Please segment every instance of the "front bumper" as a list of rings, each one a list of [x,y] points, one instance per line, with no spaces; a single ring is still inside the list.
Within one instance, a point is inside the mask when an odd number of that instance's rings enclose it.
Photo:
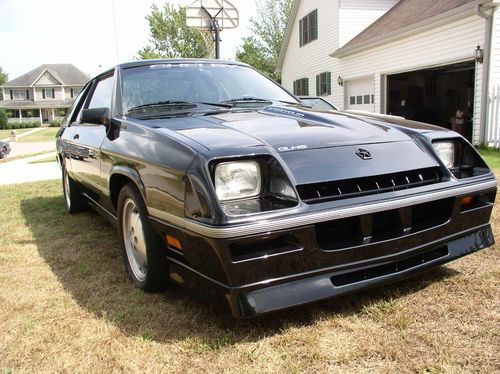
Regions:
[[[417,196],[409,204],[400,200],[384,202],[376,206],[363,205],[322,213],[328,220],[313,221],[310,217],[287,229],[282,227],[283,220],[267,224],[268,230],[255,233],[255,225],[246,225],[246,235],[243,227],[236,227],[239,236],[228,235],[229,231],[215,228],[210,232],[196,232],[152,218],[158,232],[164,237],[169,234],[179,238],[182,244],[182,251],[169,247],[170,278],[183,286],[194,286],[197,290],[212,288],[224,295],[235,317],[245,318],[300,305],[402,279],[428,268],[442,264],[491,245],[494,241],[489,222],[496,194],[496,183],[492,181],[485,184],[460,189],[457,194],[437,193]],[[472,197],[472,203],[464,205],[463,197]],[[285,218],[286,222],[296,218]]]

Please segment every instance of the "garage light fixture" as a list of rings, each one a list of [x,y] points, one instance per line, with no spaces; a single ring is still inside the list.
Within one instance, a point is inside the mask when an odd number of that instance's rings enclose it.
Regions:
[[[482,63],[483,63],[483,57],[484,53],[483,49],[480,48],[480,45],[478,45],[474,52],[474,54],[475,62]]]
[[[342,80],[341,76],[338,76],[337,82],[339,86],[343,87],[343,82],[344,84],[343,78]]]

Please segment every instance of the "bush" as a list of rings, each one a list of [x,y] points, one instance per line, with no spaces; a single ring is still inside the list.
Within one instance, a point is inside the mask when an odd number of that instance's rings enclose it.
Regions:
[[[36,128],[41,127],[41,122],[39,121],[33,121],[32,123],[32,127]]]
[[[61,121],[59,120],[51,120],[49,123],[49,127],[60,127],[61,123]]]
[[[0,109],[0,129],[2,129],[6,128],[7,122],[8,124],[8,119],[6,111],[2,109]]]

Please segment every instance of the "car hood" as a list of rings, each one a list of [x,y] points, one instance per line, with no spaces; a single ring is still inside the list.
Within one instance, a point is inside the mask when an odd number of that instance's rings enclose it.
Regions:
[[[189,121],[184,121],[174,124],[170,123],[168,128],[199,143],[208,149],[219,149],[228,147],[243,146],[268,145],[279,152],[298,150],[325,148],[342,145],[365,144],[409,140],[408,136],[395,127],[390,127],[382,122],[370,121],[343,114],[322,112],[285,107],[270,106],[259,111],[239,112],[228,112],[216,115],[201,117],[191,117]]]
[[[408,170],[439,166],[437,160],[416,144],[411,137],[416,133],[409,134],[400,127],[381,120],[357,117],[350,114],[323,112],[292,107],[271,106],[259,111],[237,112],[229,112],[201,117],[188,117],[168,122],[168,129],[192,140],[209,150],[215,150],[219,154],[226,149],[232,154],[239,148],[266,146],[273,148],[290,171],[295,184],[300,184],[392,173]],[[360,148],[369,152],[371,157],[367,160],[358,155]]]

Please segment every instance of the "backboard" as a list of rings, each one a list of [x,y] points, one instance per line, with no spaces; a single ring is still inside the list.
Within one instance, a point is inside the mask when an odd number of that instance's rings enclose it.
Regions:
[[[239,16],[238,11],[228,0],[197,0],[187,7],[186,18],[187,26],[195,28],[204,31],[213,31],[211,24],[211,17],[216,19],[220,29],[236,28],[239,24]]]

